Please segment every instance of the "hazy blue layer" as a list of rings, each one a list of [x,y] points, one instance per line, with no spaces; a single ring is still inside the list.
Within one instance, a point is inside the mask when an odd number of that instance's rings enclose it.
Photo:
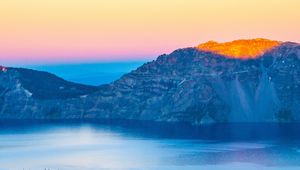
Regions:
[[[124,74],[129,72],[135,69],[140,66],[145,62],[141,61],[137,62],[120,62],[106,63],[84,64],[75,64],[53,65],[44,65],[30,66],[26,66],[26,68],[29,68],[42,71],[46,71],[57,75],[67,80],[79,83],[87,84],[92,85],[97,85],[109,83],[119,78]]]
[[[122,126],[118,126],[90,124],[53,124],[9,123],[5,122],[0,125],[0,170],[44,170],[45,168],[53,170],[144,170],[194,170],[198,169],[213,170],[222,170],[245,169],[250,170],[257,169],[261,170],[300,169],[300,162],[299,125],[253,124],[241,125],[225,125],[211,126],[196,128],[181,126],[160,126],[153,124],[122,124]]]

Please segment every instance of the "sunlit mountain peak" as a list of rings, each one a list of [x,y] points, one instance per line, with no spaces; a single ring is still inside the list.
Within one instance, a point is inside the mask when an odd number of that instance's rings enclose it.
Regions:
[[[251,59],[256,58],[263,55],[266,52],[276,47],[281,44],[281,42],[260,38],[256,38],[258,39],[246,39],[236,40],[231,42],[219,43],[215,41],[209,41],[205,43],[201,44],[197,46],[197,49],[204,51],[216,53],[231,58],[247,59]]]

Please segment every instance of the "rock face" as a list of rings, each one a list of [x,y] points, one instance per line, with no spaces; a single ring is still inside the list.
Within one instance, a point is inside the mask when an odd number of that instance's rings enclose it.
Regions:
[[[212,52],[222,55],[223,55],[229,58],[244,59],[253,59],[259,57],[269,50],[274,48],[280,45],[282,43],[278,41],[267,40],[267,39],[258,38],[256,39],[248,39],[236,40],[231,42],[219,43],[214,41],[210,41],[206,43],[201,44],[196,48],[200,50]]]
[[[96,119],[104,118],[111,119],[124,119],[184,122],[195,124],[218,122],[300,122],[300,45],[295,43],[287,42],[277,46],[255,58],[249,59],[240,59],[227,57],[213,52],[199,50],[198,48],[191,48],[179,49],[168,55],[159,56],[157,60],[147,63],[112,83],[98,87],[86,86],[67,82],[55,76],[45,73],[37,72],[30,70],[8,68],[6,72],[2,71],[0,75],[0,118],[5,119]]]

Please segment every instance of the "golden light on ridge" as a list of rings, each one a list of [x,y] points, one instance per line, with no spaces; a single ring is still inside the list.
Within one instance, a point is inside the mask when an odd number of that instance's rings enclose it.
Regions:
[[[266,52],[278,46],[282,42],[258,38],[259,39],[241,40],[236,40],[231,42],[219,43],[214,41],[210,41],[199,45],[198,47],[197,45],[197,49],[204,51],[216,53],[230,58],[247,59],[251,59],[256,58],[263,55]]]

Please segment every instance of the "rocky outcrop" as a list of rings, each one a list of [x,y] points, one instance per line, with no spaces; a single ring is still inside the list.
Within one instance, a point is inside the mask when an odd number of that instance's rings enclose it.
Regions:
[[[239,59],[227,57],[213,52],[199,50],[198,48],[191,48],[179,49],[168,55],[159,56],[155,61],[149,62],[112,83],[98,87],[87,86],[70,83],[56,77],[49,81],[49,77],[42,77],[28,76],[24,79],[24,74],[19,72],[36,72],[31,70],[15,69],[8,68],[6,72],[0,73],[0,118],[35,119],[124,119],[184,122],[195,124],[218,122],[296,122],[300,121],[300,44],[285,42],[258,57],[250,59]],[[31,85],[32,81],[36,82],[36,86]],[[69,85],[61,85],[60,81]]]

